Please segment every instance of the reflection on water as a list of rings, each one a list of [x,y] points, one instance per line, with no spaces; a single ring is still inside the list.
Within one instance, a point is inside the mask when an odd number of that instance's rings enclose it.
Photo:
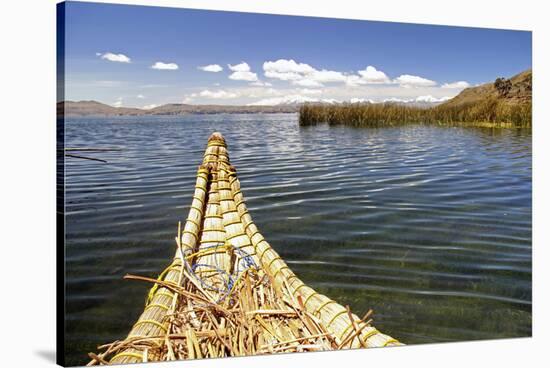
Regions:
[[[218,130],[226,136],[232,160],[237,169],[249,208],[264,236],[306,283],[362,314],[373,307],[377,328],[409,344],[531,335],[531,131],[447,128],[414,126],[373,129],[319,126],[299,128],[296,115],[222,115],[171,117],[79,118],[66,121],[67,146],[121,146],[123,152],[103,152],[94,156],[108,160],[108,164],[68,158],[66,164],[67,363],[85,364],[86,354],[100,344],[124,337],[142,310],[148,285],[121,280],[126,273],[154,276],[167,265],[175,249],[174,239],[177,221],[186,219],[196,174],[208,136]]]

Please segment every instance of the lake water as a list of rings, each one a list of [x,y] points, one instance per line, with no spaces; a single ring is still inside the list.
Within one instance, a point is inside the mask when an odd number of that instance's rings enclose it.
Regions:
[[[226,137],[232,162],[236,166],[249,209],[261,232],[304,282],[362,315],[372,307],[376,327],[407,344],[531,336],[531,286],[532,160],[531,130],[442,128],[412,125],[394,128],[364,129],[326,126],[299,127],[296,114],[252,115],[197,115],[169,117],[68,118],[66,124],[66,147],[121,147],[122,151],[84,154],[107,160],[108,164],[66,157],[66,313],[67,364],[86,364],[87,354],[101,344],[124,338],[143,309],[149,284],[121,279],[127,273],[156,277],[169,263],[174,252],[177,222],[186,218],[199,165],[210,133],[220,131]]]

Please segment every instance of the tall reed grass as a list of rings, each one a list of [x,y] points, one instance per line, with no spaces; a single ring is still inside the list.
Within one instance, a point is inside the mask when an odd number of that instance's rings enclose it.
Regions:
[[[479,102],[456,105],[445,104],[429,108],[406,106],[393,103],[363,104],[322,105],[314,104],[306,104],[301,107],[299,113],[299,124],[303,126],[325,123],[332,125],[340,124],[361,127],[395,126],[415,123],[466,126],[509,127],[531,127],[532,115],[532,109],[531,104],[507,104],[495,98],[487,98]]]

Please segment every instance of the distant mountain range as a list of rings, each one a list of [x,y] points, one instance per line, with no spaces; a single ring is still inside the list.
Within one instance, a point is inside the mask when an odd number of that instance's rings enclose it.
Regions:
[[[281,99],[270,105],[248,105],[244,106],[226,105],[165,104],[151,109],[146,109],[123,107],[115,107],[95,101],[64,101],[57,104],[58,116],[124,116],[157,115],[213,114],[222,113],[294,113],[299,111],[300,106],[306,103],[311,104],[319,104],[334,105],[343,103],[332,99],[324,99],[305,98],[297,96],[289,96],[289,98]],[[495,83],[489,83],[474,87],[467,88],[453,98],[449,99],[444,98],[438,99],[431,96],[421,96],[414,99],[388,99],[381,102],[386,103],[391,103],[422,107],[431,107],[436,105],[445,106],[457,106],[483,100],[489,97],[494,97],[508,104],[518,104],[531,103],[532,70],[527,70],[507,80],[503,80],[503,87],[505,91],[497,89]],[[376,102],[368,99],[359,99],[355,98],[345,103],[367,104]]]
[[[88,101],[65,101],[57,103],[57,111],[59,116],[130,116],[153,115],[174,115],[197,114],[240,113],[295,113],[299,111],[300,106],[306,103],[317,104],[341,104],[338,100],[326,99],[322,100],[310,99],[302,100],[297,98],[295,99],[289,99],[279,104],[271,105],[245,105],[241,106],[233,105],[202,105],[180,104],[166,104],[150,109],[146,109],[123,107],[115,107],[92,100]],[[405,100],[391,99],[382,102],[430,107],[445,100],[416,98],[418,99]],[[374,103],[373,101],[367,100],[354,99],[350,103]]]
[[[174,115],[197,114],[237,113],[290,113],[298,111],[299,105],[294,104],[271,106],[245,106],[223,105],[201,105],[179,104],[166,104],[150,109],[145,109],[122,107],[115,107],[92,100],[93,101],[70,101],[58,102],[57,107],[58,115],[73,116],[129,116],[152,115]]]

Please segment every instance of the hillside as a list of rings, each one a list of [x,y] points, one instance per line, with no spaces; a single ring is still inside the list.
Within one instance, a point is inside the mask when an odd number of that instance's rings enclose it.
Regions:
[[[528,70],[509,78],[510,88],[506,94],[499,93],[494,82],[488,83],[478,86],[464,89],[460,94],[440,105],[442,107],[453,107],[482,102],[484,100],[491,99],[495,99],[502,103],[509,105],[515,105],[530,104],[532,99],[532,70]]]
[[[138,115],[144,115],[144,110],[135,108],[115,107],[97,102],[98,101],[65,101],[57,103],[57,113],[61,116],[64,112],[66,116],[88,116],[92,115],[103,116]]]

